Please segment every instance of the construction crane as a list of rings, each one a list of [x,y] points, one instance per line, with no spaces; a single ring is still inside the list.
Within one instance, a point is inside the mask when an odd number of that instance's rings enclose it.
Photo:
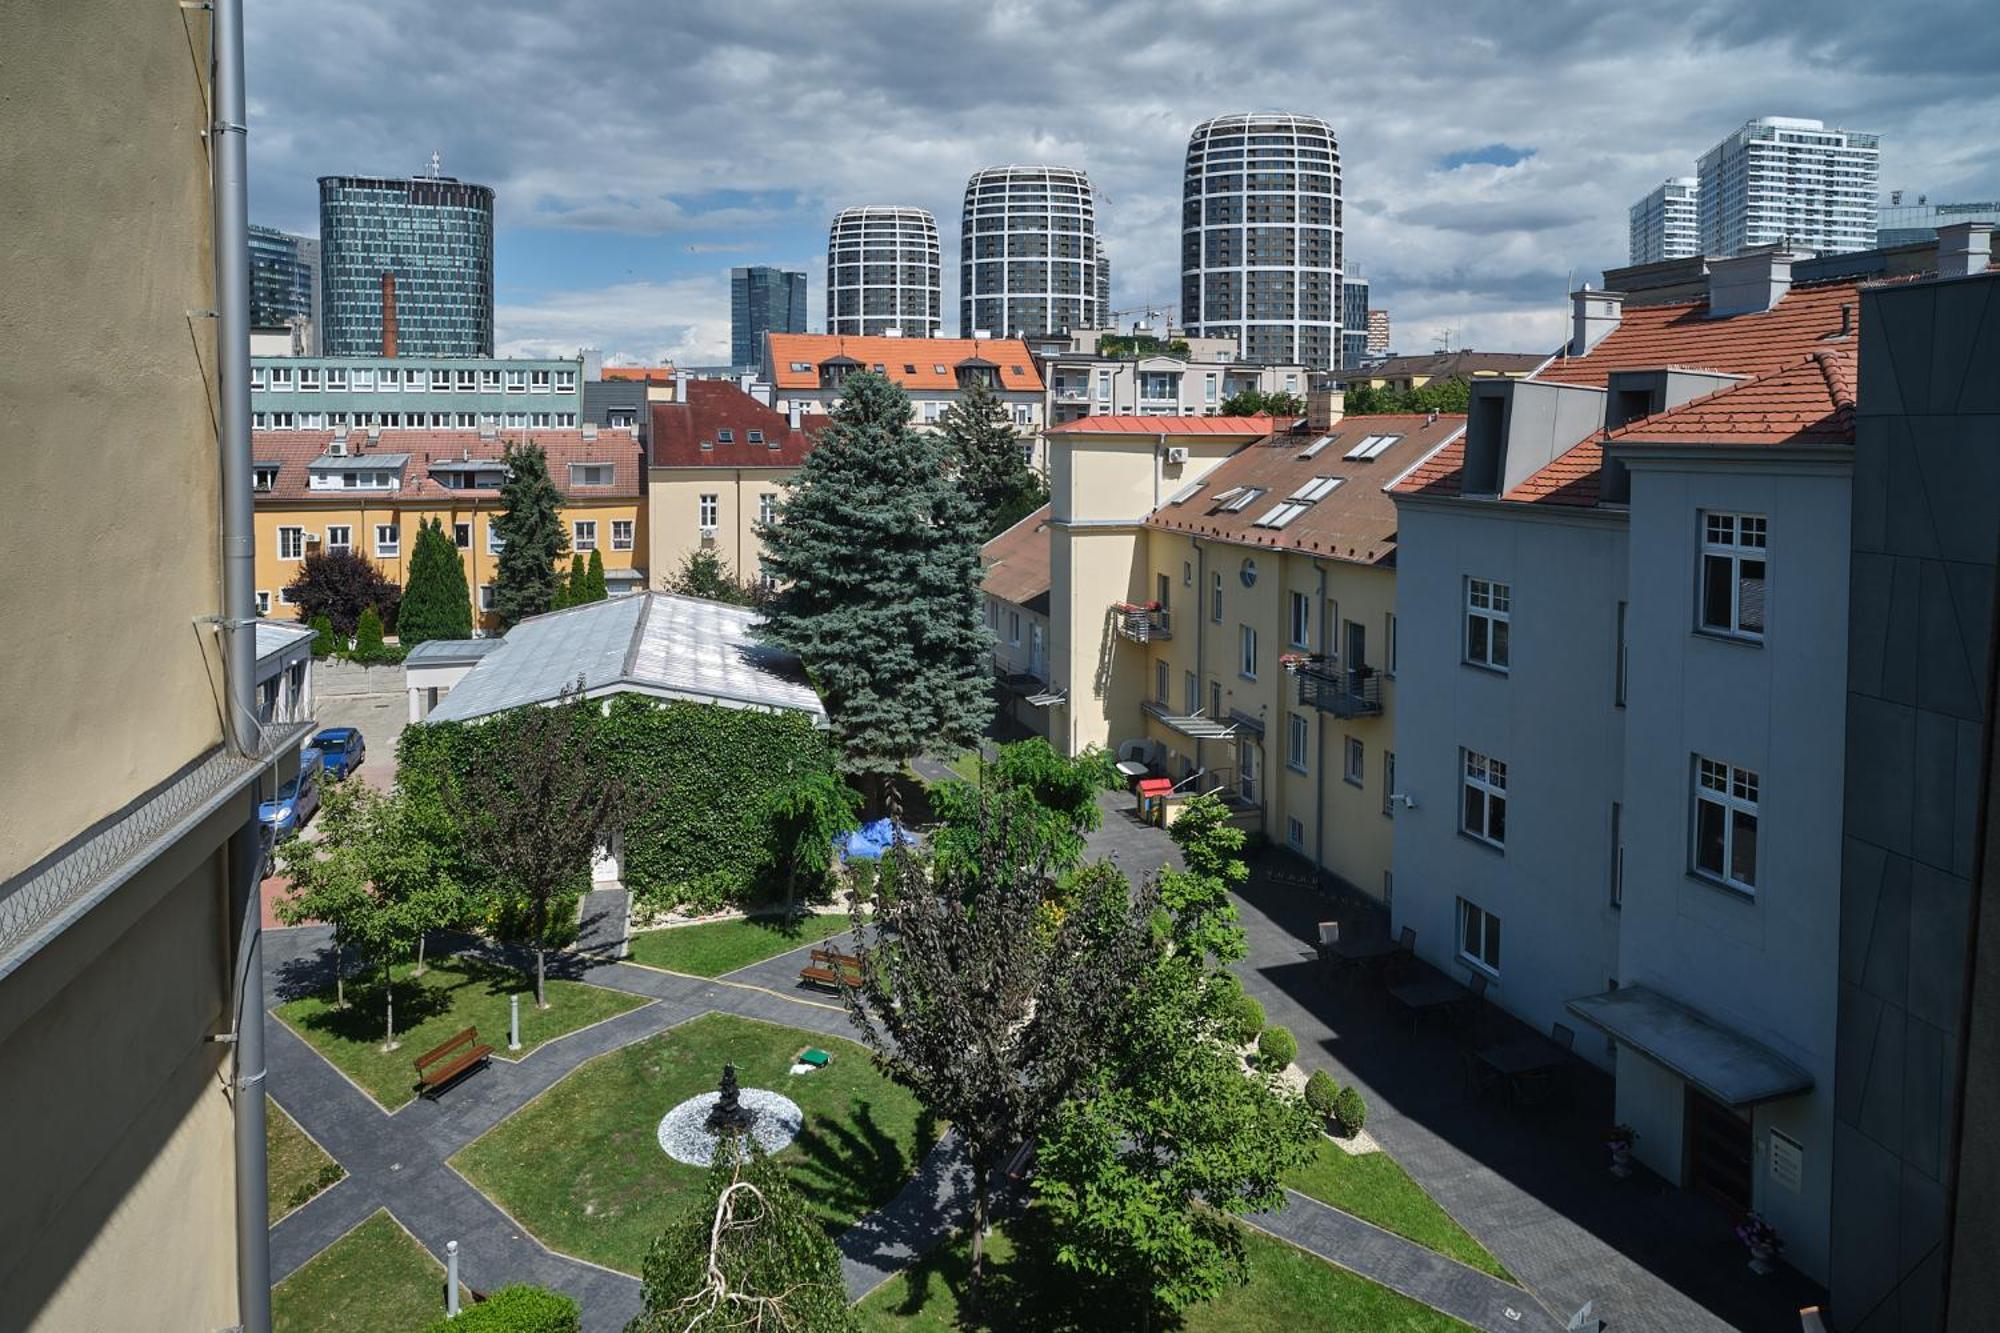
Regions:
[[[1112,323],[1111,327],[1115,330],[1118,321],[1127,316],[1138,316],[1148,321],[1156,316],[1165,317],[1171,330],[1171,320],[1177,306],[1171,303],[1138,308],[1115,310],[1106,312]]]

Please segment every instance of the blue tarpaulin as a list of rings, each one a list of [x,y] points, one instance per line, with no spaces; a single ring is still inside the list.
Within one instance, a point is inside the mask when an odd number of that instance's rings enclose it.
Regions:
[[[863,826],[844,839],[836,840],[836,846],[847,860],[875,860],[880,858],[888,847],[898,840],[913,844],[918,841],[917,835],[906,829],[899,829],[891,819],[885,817]]]

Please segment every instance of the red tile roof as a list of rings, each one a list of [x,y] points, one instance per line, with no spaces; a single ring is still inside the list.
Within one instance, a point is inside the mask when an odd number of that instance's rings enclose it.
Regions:
[[[501,430],[496,439],[482,438],[477,430],[384,430],[371,442],[364,431],[259,431],[253,435],[253,462],[259,467],[275,463],[279,469],[275,486],[255,493],[257,505],[306,501],[352,504],[359,500],[373,507],[437,503],[451,498],[497,498],[498,488],[447,488],[431,476],[432,465],[470,460],[498,463],[512,443],[541,445],[547,455],[550,475],[559,489],[569,493],[569,464],[612,464],[613,484],[577,490],[576,501],[636,499],[641,493],[642,448],[631,430],[600,428],[589,441],[576,429]],[[407,454],[397,490],[311,490],[306,468],[325,453],[335,439],[345,437],[351,458],[358,461]]]
[[[981,360],[998,367],[1000,391],[1042,393],[1043,381],[1025,342],[1019,339],[943,339],[872,337],[823,334],[772,334],[767,335],[772,382],[780,389],[815,389],[820,387],[819,365],[833,357],[846,356],[867,370],[877,369],[906,390],[952,390],[958,387],[956,366],[966,360]],[[808,366],[806,370],[793,370],[795,364]]]
[[[688,382],[688,402],[651,403],[650,466],[656,468],[736,467],[797,468],[811,450],[814,441],[806,431],[791,428],[788,414],[777,412],[729,381],[695,380]],[[759,432],[762,439],[754,442],[749,438],[752,431]],[[732,439],[724,442],[719,433],[728,430]]]
[[[1635,443],[1746,445],[1804,444],[1852,445],[1855,401],[1853,349],[1843,348],[1815,352],[1789,366],[1693,400],[1656,415],[1630,423],[1606,435],[1605,442],[1629,441]]]
[[[1269,416],[1180,416],[1092,415],[1051,427],[1045,434],[1075,434],[1096,433],[1119,434],[1230,434],[1263,435],[1270,433],[1276,422]]]
[[[606,366],[601,368],[600,377],[603,381],[627,381],[670,382],[676,373],[674,366],[654,367],[622,367]]]

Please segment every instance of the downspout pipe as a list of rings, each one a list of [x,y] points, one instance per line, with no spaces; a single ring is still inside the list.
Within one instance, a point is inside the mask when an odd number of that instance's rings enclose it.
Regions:
[[[246,97],[242,0],[214,0],[211,36],[213,121],[210,127],[220,423],[223,606],[228,745],[236,755],[261,758],[263,743],[256,704],[254,521],[249,374],[249,290]],[[265,849],[256,811],[266,792],[265,774],[253,781],[244,825],[232,835],[227,862],[238,919],[234,968],[234,1138],[239,1319],[246,1333],[267,1333],[271,1326],[266,1147],[264,1015],[260,880]]]
[[[1196,684],[1197,688],[1196,711],[1207,701],[1201,697],[1207,688],[1204,660],[1206,635],[1208,586],[1205,565],[1205,549],[1200,538],[1191,536],[1190,540],[1195,552],[1196,573],[1193,623],[1196,648]],[[1204,742],[1196,737],[1194,763],[1197,774],[1205,771]]]
[[[1317,727],[1317,742],[1314,769],[1315,791],[1314,858],[1316,872],[1324,874],[1323,843],[1327,819],[1324,799],[1327,759],[1326,743],[1328,729],[1325,711],[1315,707]],[[1321,618],[1320,641],[1326,644],[1333,627],[1325,622],[1326,589],[1326,569],[1322,560],[1315,557],[1312,562],[1317,575],[1316,610]]]

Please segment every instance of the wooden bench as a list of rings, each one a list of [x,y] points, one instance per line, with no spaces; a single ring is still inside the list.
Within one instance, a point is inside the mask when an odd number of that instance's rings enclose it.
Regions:
[[[433,1097],[448,1084],[477,1066],[486,1063],[492,1054],[493,1047],[479,1043],[476,1027],[468,1027],[414,1061],[418,1078],[417,1089],[420,1097]]]
[[[862,983],[861,963],[857,957],[829,950],[813,949],[810,955],[810,964],[799,973],[799,981],[838,990],[844,986],[857,987]]]

